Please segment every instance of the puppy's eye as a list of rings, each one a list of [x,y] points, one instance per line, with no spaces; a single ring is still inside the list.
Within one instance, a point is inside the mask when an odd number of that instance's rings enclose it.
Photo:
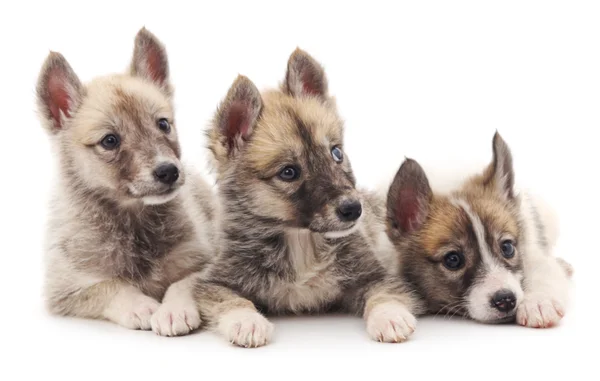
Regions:
[[[341,149],[337,146],[336,146],[332,148],[331,153],[334,160],[334,161],[338,162],[338,163],[343,161],[343,153]]]
[[[107,150],[112,150],[118,147],[120,142],[119,138],[117,135],[111,134],[107,134],[109,135],[104,136],[100,143],[102,147],[106,149]]]
[[[446,253],[443,259],[443,263],[446,268],[450,270],[454,271],[458,270],[464,266],[465,260],[464,255],[460,252],[454,251],[453,251]]]
[[[279,178],[284,181],[289,182],[293,181],[299,178],[300,174],[300,170],[298,167],[292,166],[287,166],[281,170],[278,175]]]
[[[162,118],[157,121],[157,124],[159,128],[159,129],[166,133],[169,133],[171,129],[171,126],[168,120],[164,118]]]
[[[513,258],[515,254],[515,250],[514,243],[510,240],[503,240],[501,244],[502,255],[506,258],[508,259]]]

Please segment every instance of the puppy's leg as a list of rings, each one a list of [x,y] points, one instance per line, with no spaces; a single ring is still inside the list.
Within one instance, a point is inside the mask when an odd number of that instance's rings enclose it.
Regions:
[[[550,255],[556,240],[555,234],[558,234],[558,228],[548,228],[552,225],[558,226],[556,217],[546,212],[551,209],[547,207],[540,208],[540,200],[523,195],[521,208],[524,224],[524,234],[522,256],[524,280],[523,278],[524,297],[517,307],[517,323],[524,326],[538,328],[547,328],[558,324],[565,313],[570,284],[569,279],[573,270],[567,262]]]
[[[151,319],[152,330],[159,335],[168,336],[174,336],[185,335],[196,329],[200,326],[201,322],[199,310],[194,295],[194,288],[199,279],[199,273],[194,273],[179,281],[172,284],[167,290],[163,298],[162,303]]]
[[[118,284],[115,292],[112,298],[108,301],[108,305],[103,312],[103,317],[120,325],[127,328],[134,329],[151,330],[151,317],[159,307],[160,303],[154,299],[145,295],[137,288],[131,285]]]
[[[196,284],[195,293],[199,308],[209,327],[226,338],[230,343],[244,347],[257,347],[265,345],[270,341],[273,333],[273,325],[262,315],[258,311],[252,302],[239,296],[228,288],[206,282],[201,281]]]
[[[357,312],[361,312],[366,321],[367,331],[371,339],[381,342],[398,343],[406,341],[415,330],[417,321],[414,314],[420,311],[418,303],[402,283],[391,279],[375,282],[365,286],[353,293],[349,308]]]
[[[136,287],[118,280],[108,280],[85,286],[70,285],[58,288],[50,287],[47,304],[51,313],[63,315],[97,319],[106,319],[127,328],[147,330],[151,328],[150,321],[152,315],[160,305],[156,300],[145,295]]]
[[[379,290],[374,290],[367,299],[363,317],[366,319],[367,331],[371,339],[383,342],[393,342],[397,343],[406,341],[415,330],[417,321],[409,307],[410,303],[405,296],[392,293],[384,289]]]
[[[567,262],[562,262],[549,255],[544,255],[528,252],[523,258],[524,278],[523,284],[525,293],[523,300],[517,307],[517,323],[524,326],[536,328],[547,328],[558,324],[564,315],[568,300],[569,282],[569,270],[563,265]]]

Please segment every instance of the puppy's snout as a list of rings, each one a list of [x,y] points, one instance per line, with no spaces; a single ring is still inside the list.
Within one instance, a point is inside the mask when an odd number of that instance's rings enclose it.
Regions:
[[[345,201],[340,204],[337,209],[337,213],[338,217],[341,221],[348,222],[355,221],[361,216],[362,212],[362,206],[360,201],[354,200],[348,200],[350,201]]]
[[[511,291],[507,290],[499,290],[492,296],[491,303],[494,308],[501,312],[510,312],[515,308],[516,304],[516,298],[515,294]]]
[[[164,184],[171,185],[175,183],[179,177],[179,171],[177,167],[173,164],[169,163],[168,164],[164,163],[166,164],[161,164],[155,169],[153,173],[156,180]]]

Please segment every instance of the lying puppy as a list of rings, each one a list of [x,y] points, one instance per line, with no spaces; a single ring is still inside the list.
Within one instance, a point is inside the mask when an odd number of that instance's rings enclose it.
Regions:
[[[180,161],[181,154],[174,122],[171,86],[169,82],[167,56],[163,46],[149,31],[143,29],[137,34],[131,67],[128,73],[97,78],[86,85],[82,84],[63,56],[58,53],[50,53],[40,73],[37,89],[39,111],[42,123],[49,133],[57,154],[60,174],[49,222],[47,257],[46,288],[47,306],[55,314],[109,320],[131,329],[152,329],[162,335],[186,334],[200,325],[200,316],[190,292],[195,271],[200,271],[211,257],[214,233],[209,222],[216,212],[210,188],[199,179],[184,170]]]
[[[564,315],[568,297],[569,279],[572,270],[567,263],[550,255],[555,238],[545,209],[526,194],[516,195],[514,191],[514,174],[511,154],[504,140],[496,133],[493,142],[493,161],[483,173],[472,177],[457,190],[447,195],[434,194],[423,170],[417,162],[407,159],[399,169],[389,190],[387,199],[388,233],[399,254],[404,278],[412,284],[426,304],[430,313],[462,314],[478,321],[491,323],[517,320],[518,324],[531,327],[550,327],[557,324]]]
[[[223,242],[217,263],[197,289],[202,314],[218,332],[237,345],[251,347],[265,345],[272,335],[272,325],[258,312],[256,307],[268,314],[321,312],[336,308],[364,316],[369,334],[373,339],[388,342],[405,341],[415,329],[415,302],[400,279],[389,275],[378,259],[380,240],[391,254],[392,247],[385,235],[385,211],[379,204],[379,220],[369,199],[357,191],[349,160],[343,149],[343,124],[337,113],[334,99],[329,96],[324,70],[310,55],[297,49],[289,59],[287,73],[280,89],[260,93],[251,81],[240,75],[219,107],[208,135],[209,147],[214,157],[218,186],[223,208]]]

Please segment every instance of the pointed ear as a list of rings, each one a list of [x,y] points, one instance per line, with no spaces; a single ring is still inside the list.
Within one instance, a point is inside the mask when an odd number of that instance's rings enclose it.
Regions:
[[[36,92],[37,96],[38,110],[45,127],[52,132],[57,132],[65,127],[65,122],[72,116],[81,103],[85,91],[83,86],[71,67],[63,56],[59,53],[55,52],[51,52],[46,59],[39,74]]]
[[[515,196],[514,191],[514,175],[512,155],[508,146],[498,132],[496,132],[493,139],[493,160],[484,173],[484,186],[493,188],[508,200],[513,200]]]
[[[313,58],[309,54],[298,48],[292,54],[289,59],[284,85],[284,91],[295,97],[308,96],[327,97],[328,91],[327,79],[324,70],[320,64]]]
[[[236,79],[230,88],[226,97],[221,103],[218,108],[216,114],[213,127],[216,131],[222,146],[225,147],[227,154],[232,154],[244,144],[250,136],[262,110],[262,99],[260,93],[256,87],[247,77],[240,75]]]
[[[136,36],[135,41],[133,56],[130,67],[130,75],[142,77],[154,83],[170,95],[172,91],[169,81],[169,68],[166,50],[163,44],[150,32],[146,28],[142,28]]]
[[[433,194],[425,173],[422,168],[416,161],[407,158],[398,171],[389,189],[387,201],[387,212],[389,225],[403,234],[411,233],[421,228],[427,217]]]

